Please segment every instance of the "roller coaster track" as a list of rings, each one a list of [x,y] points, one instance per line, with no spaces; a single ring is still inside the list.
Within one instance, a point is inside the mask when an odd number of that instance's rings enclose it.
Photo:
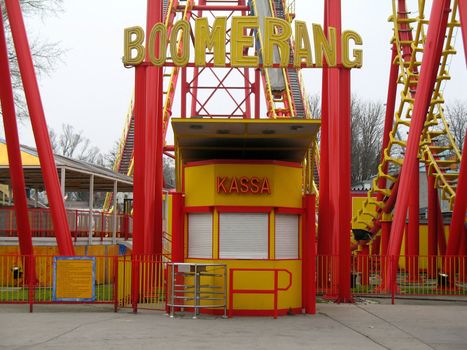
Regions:
[[[132,177],[133,171],[134,132],[134,119],[133,100],[132,98],[127,116],[125,120],[125,126],[120,140],[119,147],[114,165],[113,170]],[[163,123],[164,137],[165,137],[172,112],[171,111],[180,68],[176,67],[164,67],[163,77],[164,95]],[[168,35],[170,35],[174,21],[178,12],[182,11],[182,18],[188,20],[191,14],[190,10],[193,0],[164,0],[163,5],[165,24],[168,30]],[[112,205],[113,194],[108,192],[103,206],[104,210],[109,210]],[[178,49],[180,50],[182,44],[180,33],[178,43]],[[186,2],[180,11],[179,6],[182,2]]]
[[[419,68],[422,62],[426,28],[429,22],[424,16],[425,0],[418,1],[418,17],[409,17],[410,13],[405,10],[405,1],[400,1],[393,0],[393,13],[390,19],[394,25],[394,32],[393,43],[398,51],[395,63],[399,65],[400,73],[398,79],[398,83],[401,88],[399,105],[395,113],[393,128],[390,134],[390,139],[382,160],[378,168],[378,172],[362,208],[353,219],[353,228],[364,228],[376,234],[379,227],[379,221],[382,214],[391,212],[397,195],[398,181],[399,174],[403,163],[407,139],[403,137],[409,132],[419,76]],[[448,73],[448,64],[450,57],[456,53],[453,46],[454,30],[461,25],[457,17],[457,9],[458,1],[455,0],[452,5],[447,27],[444,46],[431,100],[420,142],[419,157],[426,165],[429,175],[436,177],[435,186],[442,191],[442,199],[449,201],[452,209],[454,203],[461,155],[454,141],[443,113],[444,98],[442,92],[443,83],[451,78]],[[379,185],[385,183],[384,187]]]

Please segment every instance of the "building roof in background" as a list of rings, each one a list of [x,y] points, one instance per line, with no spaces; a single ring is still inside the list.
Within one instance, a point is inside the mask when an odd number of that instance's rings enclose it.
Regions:
[[[110,169],[83,161],[72,159],[58,155],[54,155],[56,166],[59,176],[62,169],[65,169],[65,187],[66,191],[88,191],[91,175],[94,175],[94,190],[97,192],[113,192],[114,181],[117,181],[119,192],[132,192],[133,188],[133,178],[131,177],[114,172]],[[38,154],[35,148],[21,145],[21,155],[25,177],[27,187],[39,189],[39,191],[44,190],[44,187]],[[9,165],[6,144],[5,140],[0,139],[0,183],[9,183]]]

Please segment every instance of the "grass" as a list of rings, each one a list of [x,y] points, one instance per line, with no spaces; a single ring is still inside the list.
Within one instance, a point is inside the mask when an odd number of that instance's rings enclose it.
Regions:
[[[29,299],[29,289],[20,287],[0,287],[0,302],[27,302]],[[104,285],[96,285],[95,292],[95,302],[108,302],[113,301],[113,284],[106,284]],[[35,291],[35,302],[49,302],[53,300],[53,291],[51,287],[37,287]]]

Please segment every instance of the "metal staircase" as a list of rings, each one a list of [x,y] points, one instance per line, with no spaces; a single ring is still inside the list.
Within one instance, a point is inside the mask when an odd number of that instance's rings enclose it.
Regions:
[[[121,158],[117,171],[121,174],[128,174],[128,172],[133,154],[134,144],[134,127],[135,119],[133,113],[130,119],[130,123],[127,134],[125,140]]]

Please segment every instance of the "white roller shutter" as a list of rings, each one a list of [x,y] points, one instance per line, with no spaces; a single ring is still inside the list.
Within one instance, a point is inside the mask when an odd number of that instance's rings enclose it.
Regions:
[[[219,217],[220,229],[220,245],[219,254],[220,258],[235,259],[268,259],[268,246],[269,242],[268,235],[268,223],[269,217],[267,213],[221,213]]]
[[[188,258],[212,258],[212,213],[190,213],[188,216]]]
[[[299,247],[298,243],[299,239],[299,215],[281,214],[276,214],[275,219],[275,255],[276,259],[297,259]]]

